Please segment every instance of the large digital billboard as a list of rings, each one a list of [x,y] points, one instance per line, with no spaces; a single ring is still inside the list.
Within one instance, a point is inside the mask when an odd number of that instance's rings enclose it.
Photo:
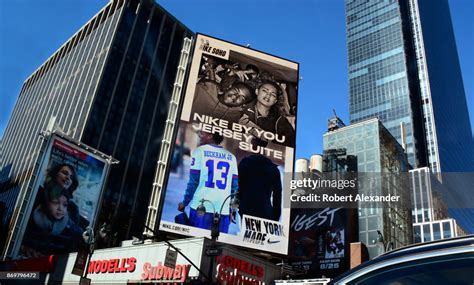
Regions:
[[[288,254],[289,264],[300,271],[306,272],[305,276],[323,276],[333,278],[350,269],[350,243],[357,241],[357,209],[337,208],[301,209],[292,208],[291,217],[289,250]]]
[[[104,182],[108,165],[104,159],[90,152],[55,135],[51,135],[37,177],[34,188],[31,212],[28,219],[19,252],[19,258],[27,258],[44,256],[54,254],[62,254],[77,251],[80,244],[83,240],[82,235],[87,227],[93,227]]]
[[[241,246],[279,253],[286,254],[289,234],[289,209],[283,207],[283,200],[287,198],[282,186],[287,182],[284,173],[291,173],[294,159],[296,109],[297,103],[298,64],[287,60],[248,48],[199,34],[197,37],[174,150],[172,154],[170,172],[165,190],[160,225],[160,230],[191,236],[209,236],[215,213],[220,213],[219,241]],[[238,210],[231,207],[235,192],[240,200]]]

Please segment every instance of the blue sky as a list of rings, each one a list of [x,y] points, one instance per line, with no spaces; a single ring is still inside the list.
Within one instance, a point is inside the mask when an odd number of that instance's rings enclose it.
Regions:
[[[300,63],[300,75],[304,78],[300,83],[299,96],[297,138],[297,157],[307,157],[322,150],[322,135],[326,129],[327,119],[331,116],[333,108],[344,121],[348,123],[348,89],[344,7],[344,0],[225,0],[159,0],[158,3],[168,10],[193,31],[210,35],[243,45],[250,44],[253,48],[296,61]],[[0,136],[2,136],[24,80],[103,6],[108,2],[103,0],[47,0],[41,1],[14,0],[0,2]],[[472,126],[474,126],[474,43],[474,0],[449,0],[450,4]]]

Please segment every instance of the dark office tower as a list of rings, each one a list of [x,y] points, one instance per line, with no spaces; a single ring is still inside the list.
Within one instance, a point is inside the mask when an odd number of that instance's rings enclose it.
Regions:
[[[406,147],[410,164],[414,167],[429,166],[434,173],[472,170],[473,153],[471,129],[448,4],[448,0],[386,0],[376,1],[346,0],[346,22],[349,62],[350,100],[350,118],[352,123],[372,117],[378,117],[400,143]]]
[[[15,210],[27,198],[24,194],[30,182],[35,178],[35,164],[40,156],[41,139],[37,135],[54,120],[56,129],[77,140],[117,159],[120,163],[111,167],[102,202],[99,223],[106,222],[113,225],[109,245],[117,244],[122,240],[142,233],[159,150],[184,39],[193,35],[187,28],[151,0],[122,0],[110,2],[62,46],[25,81],[4,135],[2,145],[3,155],[0,168],[11,167],[9,175],[12,187],[8,191],[17,191]],[[9,208],[8,215],[13,217],[9,223],[11,231],[23,216]],[[11,200],[4,203],[10,206]],[[4,197],[10,197],[2,192]]]

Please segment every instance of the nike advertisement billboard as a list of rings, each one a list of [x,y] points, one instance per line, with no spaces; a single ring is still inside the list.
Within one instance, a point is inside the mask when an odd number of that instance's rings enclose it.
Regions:
[[[165,190],[159,230],[185,235],[211,237],[211,228],[219,229],[219,241],[240,246],[278,253],[286,254],[289,234],[289,208],[283,208],[283,201],[287,198],[282,186],[287,182],[284,173],[291,173],[294,160],[298,73],[297,63],[211,37],[199,34],[196,39],[175,145],[171,159],[168,181]]]

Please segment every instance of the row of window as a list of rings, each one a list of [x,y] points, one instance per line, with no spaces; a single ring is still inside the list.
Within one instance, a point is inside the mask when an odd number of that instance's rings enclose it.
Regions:
[[[444,222],[435,222],[418,225],[414,225],[413,230],[414,228],[414,242],[416,243],[425,242],[443,239],[450,238],[455,236],[454,228],[449,220]]]

